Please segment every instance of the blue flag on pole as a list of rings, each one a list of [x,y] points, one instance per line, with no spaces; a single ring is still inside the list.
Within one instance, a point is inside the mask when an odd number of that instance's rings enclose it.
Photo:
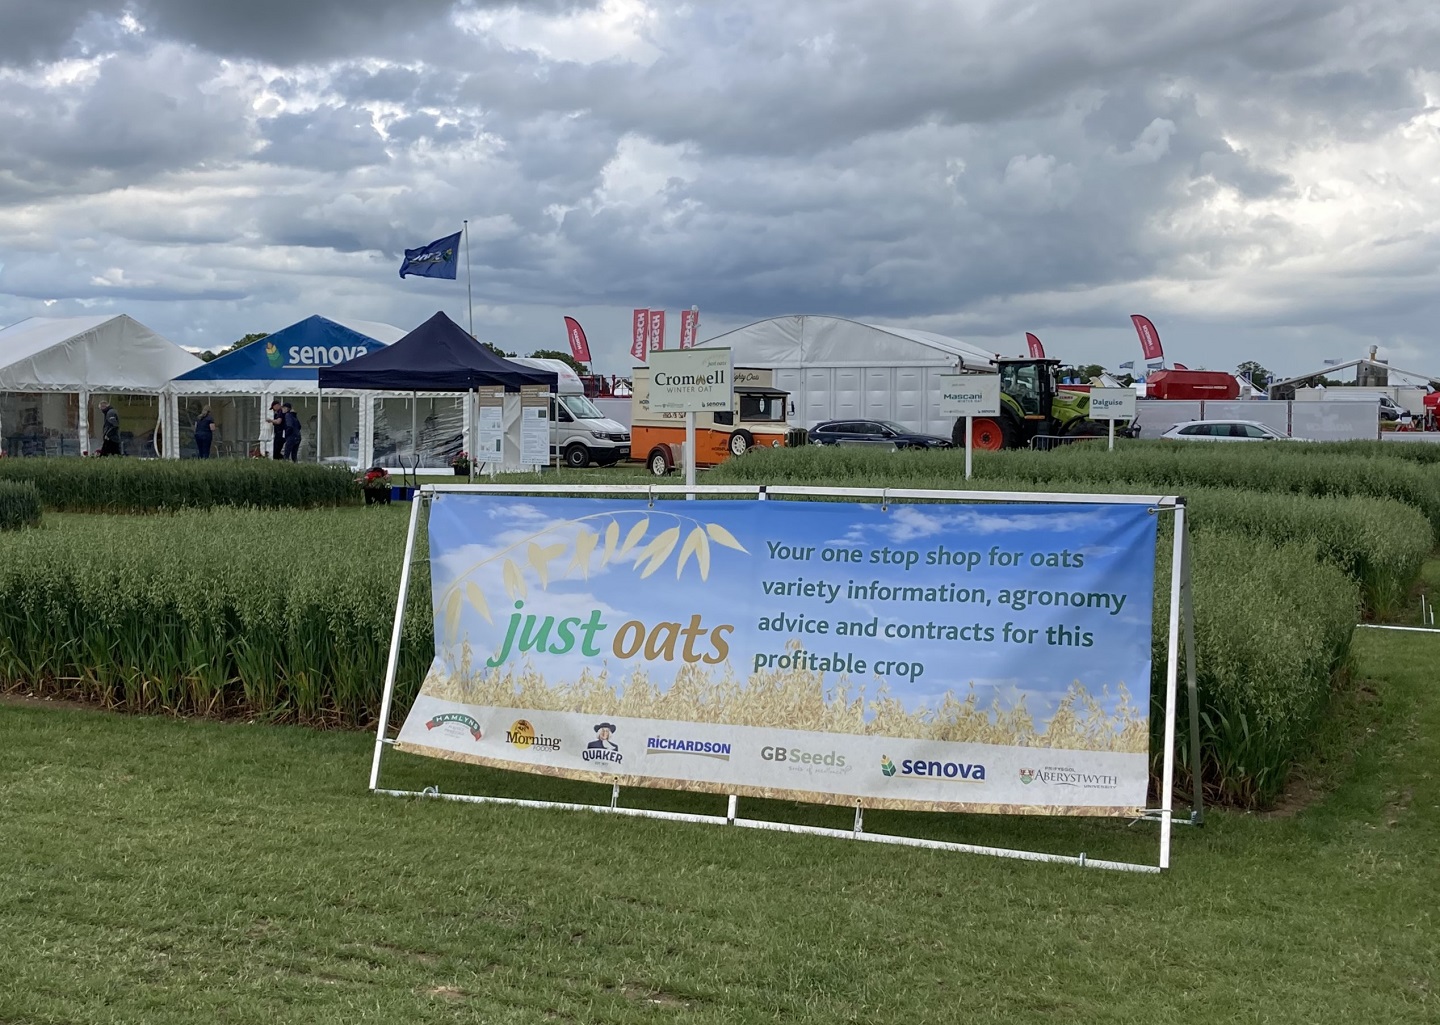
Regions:
[[[1130,361],[1120,363],[1118,368],[1125,369],[1134,369],[1134,360]]]
[[[405,257],[399,271],[401,279],[408,275],[453,279],[457,277],[459,243],[462,233],[456,233],[419,248],[405,250]]]

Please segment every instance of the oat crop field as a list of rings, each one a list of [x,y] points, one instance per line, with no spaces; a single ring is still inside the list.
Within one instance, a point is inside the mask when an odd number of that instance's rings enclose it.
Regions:
[[[1440,695],[1433,683],[1440,636],[1367,632],[1355,642],[1356,672],[1300,775],[1292,804],[1269,816],[1216,811],[1202,830],[1180,830],[1171,875],[1144,877],[798,836],[555,811],[385,798],[364,791],[371,739],[360,733],[114,713],[11,698],[0,709],[0,1021],[17,1023],[372,1022],[596,1023],[875,1022],[1300,1023],[1343,1021],[1429,1024],[1440,1014],[1440,930],[1434,897],[1440,878]],[[1141,858],[1153,850],[1154,828],[1109,821],[910,816],[935,836],[1031,848],[1096,848]],[[386,764],[394,784],[602,800],[601,788],[398,755]],[[837,825],[844,810],[752,803],[749,813]],[[723,798],[631,790],[626,799],[714,812]],[[896,819],[875,811],[866,826],[893,829]]]

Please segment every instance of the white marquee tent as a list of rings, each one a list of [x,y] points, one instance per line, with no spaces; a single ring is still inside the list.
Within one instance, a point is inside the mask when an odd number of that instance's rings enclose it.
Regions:
[[[734,366],[775,370],[774,385],[791,393],[792,422],[810,427],[823,420],[849,417],[897,420],[910,428],[950,436],[955,419],[939,415],[941,376],[962,369],[990,371],[995,353],[969,343],[930,332],[862,323],[838,317],[805,315],[778,317],[754,323],[700,342],[702,346],[731,347]]]
[[[0,450],[9,455],[46,455],[79,454],[98,447],[89,426],[98,420],[98,402],[108,398],[121,414],[123,450],[132,455],[158,455],[163,447],[174,442],[156,429],[163,421],[167,400],[162,391],[171,379],[202,364],[199,358],[126,315],[67,318],[30,318],[0,330]]]

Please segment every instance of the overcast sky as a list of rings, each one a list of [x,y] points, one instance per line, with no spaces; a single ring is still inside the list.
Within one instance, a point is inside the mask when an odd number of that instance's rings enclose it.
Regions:
[[[124,311],[182,344],[211,348],[318,313],[414,326],[439,308],[466,323],[466,282],[397,277],[401,252],[470,225],[476,335],[520,352],[564,345],[563,314],[580,318],[602,370],[626,367],[630,308],[641,304],[677,310],[699,304],[703,337],[770,315],[812,312],[931,329],[1004,351],[1019,351],[1029,329],[1066,361],[1115,364],[1141,355],[1127,315],[1144,312],[1156,323],[1171,359],[1218,368],[1252,357],[1283,373],[1360,355],[1373,343],[1397,365],[1439,372],[1440,6],[1431,0],[1203,0],[1181,5],[1142,0],[731,0],[499,3],[488,0],[0,0],[0,319]]]

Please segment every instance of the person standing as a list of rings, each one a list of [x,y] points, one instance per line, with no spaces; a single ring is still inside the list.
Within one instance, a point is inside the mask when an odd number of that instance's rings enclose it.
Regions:
[[[298,452],[302,439],[302,426],[299,416],[294,412],[292,404],[286,402],[283,407],[284,441],[284,458],[294,462],[298,462]]]
[[[194,428],[194,437],[199,459],[208,459],[210,455],[214,429],[214,419],[208,406],[205,406],[197,419]]]
[[[276,399],[271,402],[270,413],[270,421],[273,429],[272,452],[272,457],[277,460],[284,459],[285,423],[284,413],[280,400]]]
[[[100,452],[101,456],[116,456],[121,455],[120,441],[120,422],[118,413],[108,401],[101,401],[100,408],[102,415],[102,444]]]

